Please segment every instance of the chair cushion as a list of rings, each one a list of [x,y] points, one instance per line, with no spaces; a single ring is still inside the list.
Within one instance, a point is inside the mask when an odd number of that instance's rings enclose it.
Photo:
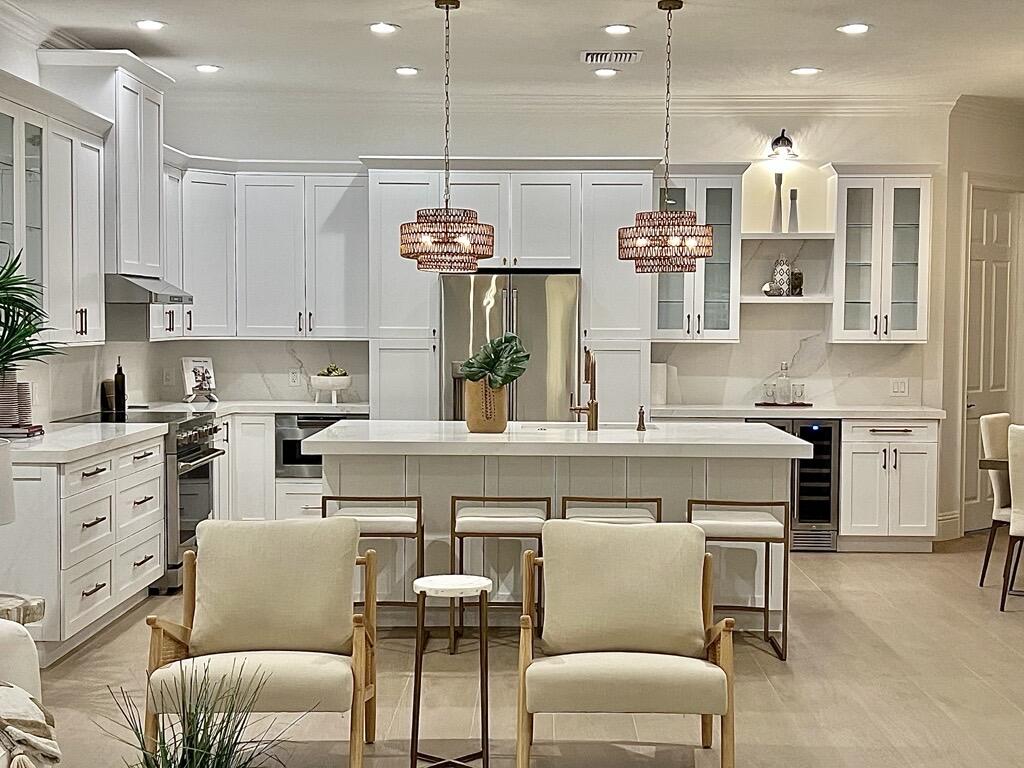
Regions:
[[[521,533],[540,534],[545,518],[545,510],[534,507],[506,507],[496,506],[484,507],[480,506],[472,507],[467,506],[457,509],[455,529],[457,533],[502,533],[506,534]]]
[[[599,652],[572,654],[537,659],[526,670],[527,710],[532,713],[611,713],[724,714],[727,704],[727,677],[721,668],[701,659],[659,654],[639,653]]]
[[[344,712],[351,710],[354,683],[350,657],[320,653],[284,651],[264,651],[260,652],[226,653],[195,657],[161,667],[152,673],[149,683],[149,696],[155,712],[172,713],[179,711],[183,693],[195,697],[195,682],[206,675],[214,691],[220,680],[238,681],[242,689],[250,694],[261,681],[263,685],[256,699],[255,712],[305,712],[309,711]]]
[[[1011,510],[1010,521],[1010,536],[1024,536],[1024,425],[1011,425],[1008,429],[1008,455]]]
[[[645,507],[613,507],[579,506],[566,508],[565,519],[610,523],[656,523],[656,515],[652,509]]]
[[[387,506],[351,506],[337,507],[328,511],[329,517],[349,518],[356,521],[359,525],[361,534],[365,537],[371,537],[375,534],[389,535],[398,534],[414,535],[417,531],[417,520],[415,507]]]
[[[1006,507],[993,508],[992,520],[996,521],[1009,523],[1011,515],[1011,507]]]
[[[551,520],[543,528],[545,616],[543,643],[549,654],[607,651],[627,651],[703,657],[704,631],[702,608],[702,588],[705,536],[699,527],[683,523],[611,525],[571,520]]]
[[[359,534],[358,524],[348,518],[256,522],[230,521],[202,521],[197,528],[197,565],[196,608],[190,647],[193,655],[243,651],[279,650],[348,653],[352,633],[353,577]]]
[[[723,538],[727,537],[740,538],[781,539],[785,536],[784,524],[769,512],[741,508],[737,509],[716,508],[707,510],[693,510],[692,523],[702,528],[707,538]]]

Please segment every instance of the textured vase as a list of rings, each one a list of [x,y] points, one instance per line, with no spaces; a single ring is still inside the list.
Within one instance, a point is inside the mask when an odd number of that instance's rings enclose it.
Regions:
[[[508,403],[506,386],[494,390],[483,380],[476,382],[465,380],[465,412],[467,428],[472,433],[503,433],[507,426]]]
[[[778,295],[787,296],[791,295],[792,287],[792,269],[789,260],[784,258],[778,258],[774,264],[772,281],[777,286],[780,291]]]
[[[776,173],[774,177],[775,186],[771,230],[772,233],[782,233],[782,222],[783,216],[782,209],[783,205],[782,198],[783,173]]]
[[[16,372],[11,369],[0,372],[0,427],[5,427],[17,425],[19,419],[18,406],[18,385]]]
[[[792,187],[789,191],[789,199],[790,197],[789,210],[788,233],[799,233],[798,200],[798,190]]]

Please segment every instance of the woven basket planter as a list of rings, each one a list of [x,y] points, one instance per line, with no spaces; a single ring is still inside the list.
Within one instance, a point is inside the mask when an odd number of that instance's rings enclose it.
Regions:
[[[507,426],[507,387],[492,389],[486,382],[486,378],[476,382],[465,380],[465,412],[467,428],[472,433],[503,433]]]

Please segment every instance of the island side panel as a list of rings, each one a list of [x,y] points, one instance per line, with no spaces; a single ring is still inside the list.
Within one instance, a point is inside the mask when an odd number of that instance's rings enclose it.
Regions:
[[[645,458],[630,458],[627,464],[627,478],[626,487],[628,495],[638,497],[660,497],[663,501],[663,522],[684,522],[686,518],[686,505],[689,498],[705,498],[707,459]]]

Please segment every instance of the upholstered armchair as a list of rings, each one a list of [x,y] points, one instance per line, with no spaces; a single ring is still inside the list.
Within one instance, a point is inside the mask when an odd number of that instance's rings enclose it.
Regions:
[[[181,683],[206,674],[216,685],[219,679],[240,680],[245,687],[260,685],[255,712],[351,712],[350,767],[363,766],[363,744],[374,742],[376,723],[376,553],[371,550],[358,557],[359,524],[347,518],[258,522],[203,521],[197,528],[198,557],[190,551],[184,557],[183,619],[180,625],[152,615],[146,619],[152,630],[148,664],[149,680],[145,724],[147,743],[153,748],[160,723],[160,714],[172,713]],[[353,580],[356,565],[365,567],[365,614],[353,614]]]
[[[712,747],[713,715],[721,718],[721,766],[734,767],[733,654],[733,618],[713,624],[711,555],[706,555],[704,534],[696,525],[659,523],[624,526],[553,519],[543,526],[543,559],[531,551],[524,552],[523,577],[524,610],[521,619],[516,767],[529,768],[534,719],[536,713],[648,713],[701,715],[702,747]],[[543,578],[545,618],[540,645],[545,655],[534,657],[534,579]]]

